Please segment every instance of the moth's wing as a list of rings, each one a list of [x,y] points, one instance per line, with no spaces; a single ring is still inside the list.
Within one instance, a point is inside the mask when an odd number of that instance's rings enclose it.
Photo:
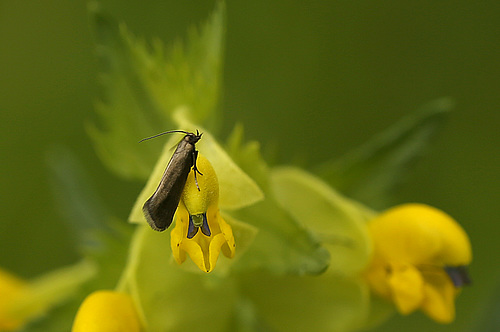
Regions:
[[[171,159],[164,173],[161,181],[156,191],[145,203],[143,207],[143,211],[147,221],[154,230],[163,231],[171,225],[176,210],[189,173],[192,166],[192,152],[195,148],[190,145],[182,146],[182,140]]]
[[[165,195],[163,200],[158,198],[160,197],[154,195],[149,198],[145,203],[143,207],[143,211],[147,221],[152,228],[157,231],[163,231],[168,228],[171,224],[173,220],[174,215],[179,203],[180,197],[180,193],[175,195],[173,194]]]

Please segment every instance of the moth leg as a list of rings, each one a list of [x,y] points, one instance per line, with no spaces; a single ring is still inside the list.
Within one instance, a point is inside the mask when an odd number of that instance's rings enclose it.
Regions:
[[[197,173],[201,175],[203,175],[198,169],[196,165],[197,158],[198,154],[198,152],[199,151],[195,150],[193,152],[193,169],[194,173],[195,181],[198,191],[200,191],[200,190],[197,179]]]

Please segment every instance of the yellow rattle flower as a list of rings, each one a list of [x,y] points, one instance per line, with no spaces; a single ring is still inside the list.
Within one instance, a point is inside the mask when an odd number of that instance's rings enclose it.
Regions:
[[[197,177],[198,187],[194,178],[194,172],[190,172],[176,214],[176,222],[175,227],[171,232],[171,245],[174,258],[180,264],[185,262],[187,252],[192,260],[202,271],[211,272],[214,268],[221,250],[227,258],[233,258],[235,251],[235,241],[231,227],[222,218],[219,211],[219,183],[215,172],[209,161],[199,153],[197,160],[197,167],[203,175]]]
[[[398,310],[401,314],[408,314],[416,310],[420,309],[433,319],[442,323],[448,323],[454,320],[455,314],[454,301],[461,287],[471,282],[465,269],[472,259],[471,245],[468,236],[458,223],[445,213],[435,208],[421,204],[406,204],[389,209],[368,223],[374,246],[372,262],[365,274],[367,280],[373,292],[395,303]]]
[[[132,299],[128,294],[118,292],[101,290],[92,293],[84,300],[78,311],[73,324],[72,332],[138,332],[142,331],[140,320]]]
[[[28,283],[13,275],[1,269],[0,270],[0,331],[12,331],[21,327],[24,323],[25,317],[18,315],[14,312],[12,312],[11,304],[16,301],[21,297],[25,296],[28,289]]]

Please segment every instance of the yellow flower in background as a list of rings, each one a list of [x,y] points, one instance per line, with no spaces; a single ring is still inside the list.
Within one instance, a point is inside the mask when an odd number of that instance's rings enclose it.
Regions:
[[[176,215],[176,222],[175,227],[171,232],[171,245],[174,258],[180,264],[185,261],[187,252],[197,267],[206,272],[211,272],[214,268],[221,250],[226,257],[233,258],[235,251],[235,243],[231,226],[224,221],[219,212],[219,183],[215,172],[209,161],[199,153],[197,160],[197,167],[203,175],[197,176],[198,186],[196,185],[194,172],[190,172],[186,183]]]
[[[128,294],[118,292],[101,290],[90,294],[83,302],[78,311],[73,324],[72,332],[138,332],[142,331],[140,320],[132,299]]]
[[[23,280],[10,273],[0,269],[0,331],[16,331],[36,318],[39,318],[46,314],[51,307],[62,302],[75,294],[81,285],[95,275],[95,266],[87,261],[83,261],[73,265],[64,267],[41,275],[31,280]]]
[[[374,249],[372,261],[365,274],[367,280],[374,293],[394,302],[400,314],[408,314],[416,310],[420,309],[433,319],[442,323],[448,323],[454,320],[455,314],[454,302],[461,286],[471,283],[466,272],[466,267],[471,261],[472,257],[470,241],[467,235],[457,222],[440,210],[421,204],[405,204],[388,210],[369,222],[368,226],[372,237]]]
[[[28,283],[6,271],[0,269],[0,331],[13,331],[23,326],[24,320],[13,312],[11,307],[13,302],[24,296],[28,287]]]

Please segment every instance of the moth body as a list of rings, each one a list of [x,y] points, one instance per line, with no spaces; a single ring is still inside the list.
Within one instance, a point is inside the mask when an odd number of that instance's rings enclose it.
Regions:
[[[165,133],[177,132],[181,132],[186,134],[177,146],[165,170],[161,180],[156,190],[153,194],[145,203],[143,207],[143,211],[147,221],[154,230],[163,231],[171,225],[176,210],[179,204],[182,192],[186,183],[189,172],[193,169],[195,173],[195,182],[196,180],[196,172],[201,175],[196,166],[196,160],[198,152],[194,146],[201,138],[202,134],[196,133],[197,134],[181,131],[170,131]]]

